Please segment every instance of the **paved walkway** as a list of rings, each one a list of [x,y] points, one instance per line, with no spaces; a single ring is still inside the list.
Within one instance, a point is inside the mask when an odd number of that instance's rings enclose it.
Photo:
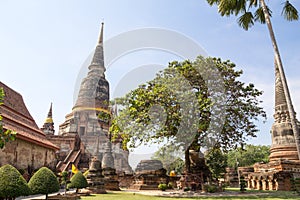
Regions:
[[[17,200],[28,200],[41,199],[45,199],[45,195],[38,194],[36,195],[32,195],[24,197],[19,197],[15,199]],[[62,190],[59,190],[59,192],[53,193],[48,195],[48,197],[50,196],[54,196],[58,194],[64,194],[64,189],[60,189]],[[72,190],[68,191],[68,193],[74,193],[75,191],[76,190]]]

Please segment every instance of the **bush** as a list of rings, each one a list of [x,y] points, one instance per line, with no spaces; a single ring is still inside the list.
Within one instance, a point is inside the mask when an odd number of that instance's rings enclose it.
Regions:
[[[86,178],[83,176],[82,172],[78,171],[80,172],[78,172],[72,176],[70,180],[72,182],[70,183],[69,183],[67,187],[70,188],[74,188],[78,189],[87,187],[88,185]]]
[[[190,188],[189,187],[185,187],[184,189],[185,193],[186,191],[190,191]]]
[[[217,192],[217,188],[218,189],[216,185],[208,185],[207,192],[212,193],[213,193]]]
[[[219,187],[217,185],[209,184],[205,184],[204,187],[204,191],[211,193],[213,193],[217,192]]]
[[[25,172],[25,170],[23,169],[18,169],[19,172],[22,176]]]
[[[168,187],[167,184],[162,183],[158,185],[158,189],[163,190],[161,191],[165,191]]]
[[[42,167],[32,176],[28,184],[28,185],[31,190],[33,194],[44,194],[46,195],[46,199],[48,198],[48,194],[59,191],[60,188],[59,183],[56,176],[55,175],[51,170],[46,167]]]
[[[21,196],[25,196],[30,194],[30,190],[26,181],[16,168],[8,164],[3,166],[0,169],[0,199],[3,198],[15,198]]]
[[[170,189],[174,189],[173,183],[171,182],[169,182],[167,186],[169,190]]]

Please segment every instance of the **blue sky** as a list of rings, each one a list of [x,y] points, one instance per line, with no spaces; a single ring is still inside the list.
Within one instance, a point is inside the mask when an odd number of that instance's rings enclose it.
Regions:
[[[53,102],[53,111],[56,130],[59,124],[63,123],[65,115],[71,111],[73,104],[73,95],[77,77],[83,64],[95,47],[98,37],[100,24],[104,19],[104,41],[131,30],[151,27],[176,31],[190,38],[204,48],[209,56],[220,57],[225,60],[229,59],[237,64],[238,68],[244,71],[242,81],[254,83],[259,89],[264,90],[264,95],[260,98],[264,101],[263,105],[268,115],[268,121],[264,124],[259,121],[258,125],[261,130],[257,138],[249,142],[257,144],[270,144],[271,140],[269,132],[273,121],[274,89],[274,65],[273,52],[266,25],[255,24],[248,32],[238,27],[235,17],[221,17],[217,12],[217,8],[209,6],[205,0],[190,0],[186,1],[174,0],[133,0],[129,1],[113,0],[108,1],[100,0],[63,0],[42,1],[34,0],[21,1],[9,0],[0,0],[0,70],[0,80],[23,95],[27,107],[39,126],[42,126],[51,102]],[[297,104],[300,100],[300,82],[299,78],[300,70],[300,33],[299,22],[287,22],[280,16],[281,10],[281,1],[271,1],[271,7],[273,11],[273,23],[290,87],[295,109],[298,114],[300,108]],[[125,56],[112,64],[111,69],[107,71],[107,78],[111,83],[111,94],[123,75],[118,73],[123,70],[131,71],[136,66],[147,65],[154,63],[165,66],[170,61],[178,57],[162,52],[142,51]]]

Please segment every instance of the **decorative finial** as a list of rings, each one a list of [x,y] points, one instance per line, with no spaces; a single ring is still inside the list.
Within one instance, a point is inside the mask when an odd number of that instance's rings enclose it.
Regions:
[[[52,101],[50,107],[47,117],[48,118],[52,118]]]
[[[101,29],[99,39],[98,44],[103,44],[103,34],[104,22],[102,22],[101,25]]]

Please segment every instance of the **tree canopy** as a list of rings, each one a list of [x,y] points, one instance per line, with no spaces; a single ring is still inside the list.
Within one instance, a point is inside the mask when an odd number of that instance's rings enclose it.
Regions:
[[[258,162],[262,162],[267,163],[269,160],[270,151],[270,147],[265,145],[256,145],[248,144],[243,148],[240,147],[234,150],[229,151],[227,155],[227,162],[229,167],[236,168],[237,166],[241,167],[250,166]]]
[[[30,194],[30,190],[26,181],[16,168],[8,164],[3,166],[0,169],[0,200],[1,198],[8,199],[13,198],[13,199],[20,196],[26,196]]]
[[[59,191],[60,186],[57,178],[53,172],[49,169],[46,167],[42,167],[36,172],[34,174],[31,178],[28,184],[28,185],[31,190],[33,194],[46,194],[46,199],[48,198],[48,194]]]
[[[215,146],[220,147],[225,150],[245,143],[247,137],[255,137],[258,130],[254,122],[259,117],[265,117],[265,113],[260,105],[258,97],[263,93],[255,88],[253,84],[246,84],[238,80],[242,73],[241,69],[236,71],[234,63],[215,58],[204,58],[200,56],[195,61],[171,62],[167,68],[157,74],[153,80],[141,85],[136,89],[130,92],[123,98],[116,100],[117,104],[121,104],[122,109],[119,115],[113,121],[110,131],[117,137],[122,136],[124,146],[136,147],[144,143],[155,142],[166,142],[177,147],[181,147],[186,151],[185,160],[187,163],[188,153],[189,149],[199,150],[200,146],[209,148]]]

